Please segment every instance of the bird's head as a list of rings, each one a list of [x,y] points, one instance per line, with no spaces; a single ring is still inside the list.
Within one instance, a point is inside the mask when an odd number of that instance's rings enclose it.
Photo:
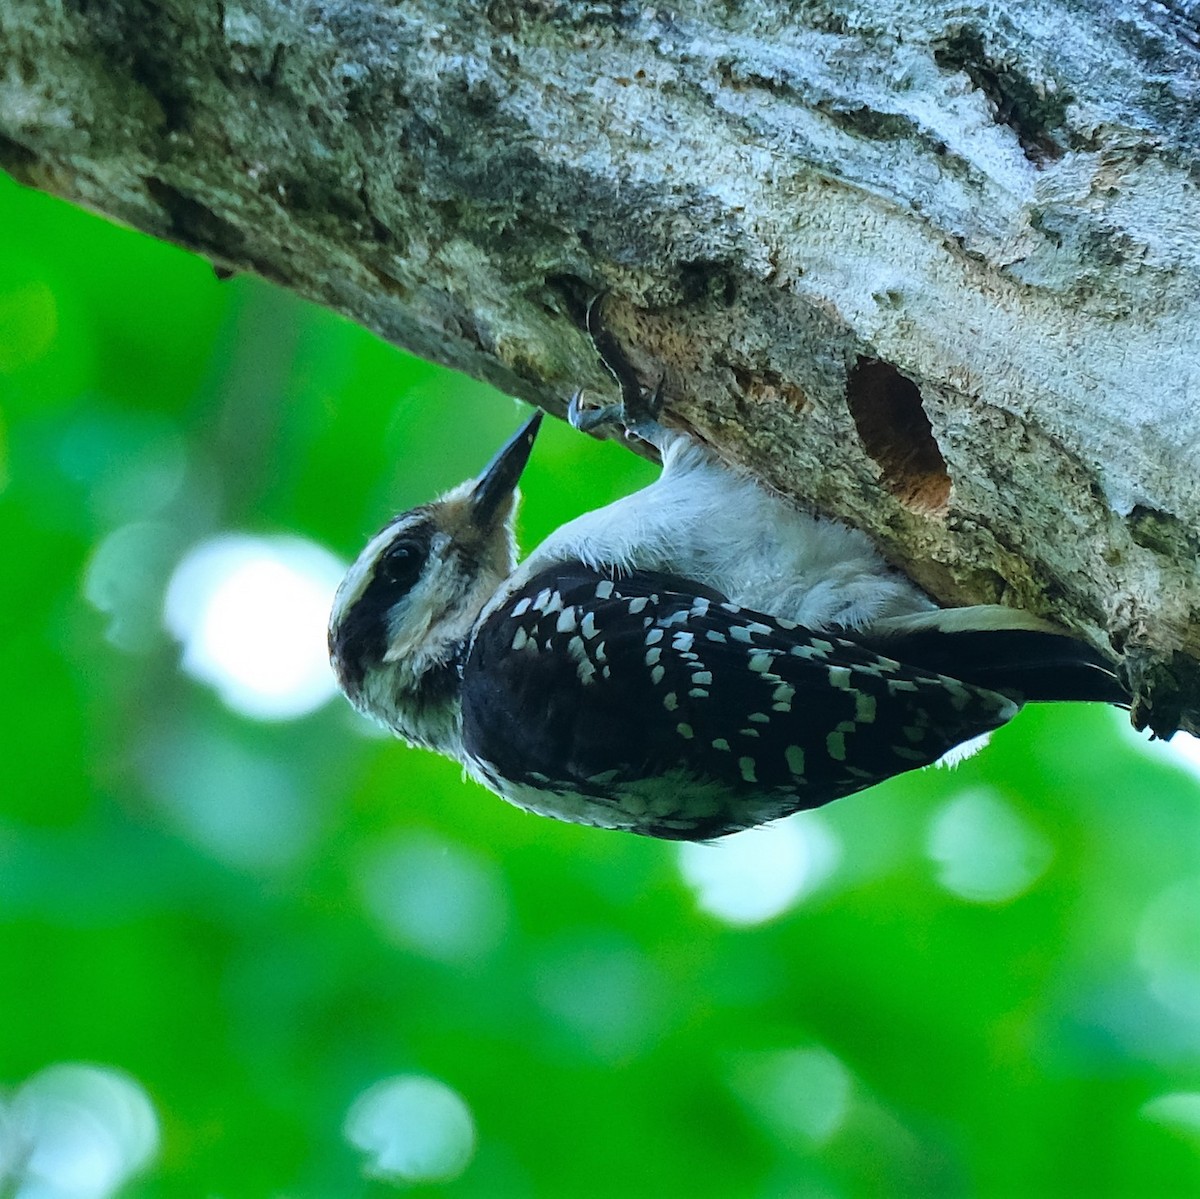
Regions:
[[[345,575],[334,600],[329,627],[329,653],[341,687],[354,705],[414,741],[429,743],[420,709],[436,700],[439,683],[450,687],[462,648],[482,610],[516,566],[516,551],[513,527],[518,481],[526,464],[541,421],[539,411],[505,445],[478,478],[463,483],[436,500],[399,515],[374,536]]]

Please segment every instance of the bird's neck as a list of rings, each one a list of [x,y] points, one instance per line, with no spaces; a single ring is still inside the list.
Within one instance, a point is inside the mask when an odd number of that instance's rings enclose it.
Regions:
[[[390,664],[377,672],[368,684],[362,707],[408,742],[457,758],[461,745],[461,669],[466,653],[467,644],[464,638],[440,645],[435,655],[421,655],[420,661],[406,660]]]

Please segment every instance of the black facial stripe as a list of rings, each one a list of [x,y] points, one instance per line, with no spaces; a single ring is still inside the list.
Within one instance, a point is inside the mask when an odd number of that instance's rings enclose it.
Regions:
[[[347,690],[360,690],[367,669],[382,660],[387,644],[387,619],[390,612],[412,589],[419,579],[430,554],[435,528],[431,520],[407,524],[377,557],[362,593],[345,612],[337,627],[330,635],[330,651]]]
[[[364,604],[378,612],[386,612],[407,594],[418,581],[430,555],[435,529],[432,521],[424,520],[415,524],[406,524],[378,556],[372,567],[370,577],[355,607]]]

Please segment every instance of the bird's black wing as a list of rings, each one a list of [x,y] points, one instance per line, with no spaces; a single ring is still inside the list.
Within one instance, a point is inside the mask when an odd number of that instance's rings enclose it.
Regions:
[[[734,606],[679,579],[642,572],[611,579],[576,564],[544,571],[492,613],[477,632],[463,670],[463,729],[465,750],[492,776],[542,788],[573,790],[619,806],[629,786],[663,778],[684,792],[689,785],[720,791],[728,808],[769,796],[778,801],[773,815],[821,804],[942,756],[947,750],[1010,719],[1018,705],[996,692],[903,665],[864,646]],[[724,819],[698,835],[710,835],[757,821]]]

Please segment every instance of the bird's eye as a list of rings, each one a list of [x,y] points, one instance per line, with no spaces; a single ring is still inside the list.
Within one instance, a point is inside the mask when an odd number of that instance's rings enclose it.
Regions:
[[[419,548],[412,543],[403,541],[390,546],[381,557],[378,569],[379,576],[394,587],[409,589],[416,581],[421,569],[423,558]]]

